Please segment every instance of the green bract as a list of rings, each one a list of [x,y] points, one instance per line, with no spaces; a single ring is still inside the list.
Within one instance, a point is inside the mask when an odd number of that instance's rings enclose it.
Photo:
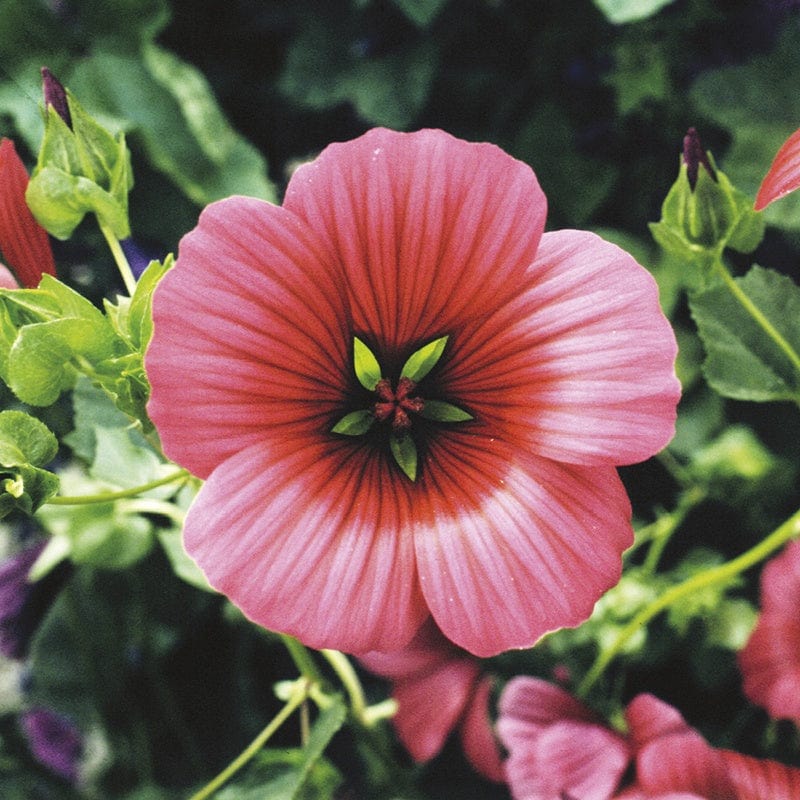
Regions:
[[[46,109],[45,132],[37,163],[26,193],[27,202],[40,224],[59,240],[68,238],[87,212],[95,212],[101,226],[106,226],[119,240],[130,235],[128,216],[128,194],[133,184],[129,153],[123,132],[115,137],[88,115],[71,94],[66,92],[72,121],[72,130],[51,106]]]

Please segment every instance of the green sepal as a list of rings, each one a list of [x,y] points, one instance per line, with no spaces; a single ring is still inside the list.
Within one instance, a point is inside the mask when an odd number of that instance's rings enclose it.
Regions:
[[[353,354],[354,352],[354,369],[358,380],[361,385],[369,391],[374,391],[377,384],[382,378],[381,369],[376,357],[365,343],[357,337],[354,337]]]
[[[692,189],[688,176],[688,169],[686,163],[681,163],[678,177],[663,202],[661,221],[649,225],[655,240],[664,250],[681,259],[695,264],[705,271],[719,256],[726,247],[745,253],[753,252],[764,236],[765,224],[761,213],[753,211],[751,198],[731,184],[726,175],[715,167],[715,178],[702,165],[698,171],[696,185]],[[713,166],[713,157],[708,153],[709,159]]]
[[[44,503],[59,491],[59,479],[54,473],[41,468],[55,457],[58,447],[57,440],[50,430],[39,420],[21,411],[10,410],[0,412],[0,519],[16,509],[31,515]]]
[[[427,376],[440,359],[443,353],[449,337],[442,336],[423,346],[413,353],[406,361],[401,372],[401,378],[405,377],[417,383]]]
[[[350,436],[359,436],[365,434],[372,426],[376,420],[372,411],[368,409],[363,409],[346,414],[343,418],[338,421],[331,430],[335,433]]]
[[[416,446],[413,440],[410,436],[406,436],[400,437],[393,435],[389,438],[390,450],[396,462],[403,472],[410,480],[415,481],[417,472],[418,460],[418,456]]]
[[[109,228],[119,240],[130,235],[128,216],[128,194],[133,184],[129,153],[123,132],[114,136],[93,119],[67,90],[67,98],[72,121],[72,130],[51,105],[45,112],[45,131],[36,166],[26,193],[27,202],[37,220],[56,238],[67,239],[88,212],[94,212],[101,224]]]
[[[475,417],[455,405],[443,401],[435,400],[425,400],[420,416],[433,421],[442,422],[463,422],[471,420]]]
[[[153,294],[163,276],[174,265],[174,258],[172,254],[168,254],[162,263],[153,259],[138,280],[135,291],[131,298],[128,318],[129,332],[129,339],[132,346],[143,354],[149,342],[153,332],[152,309],[152,302]]]

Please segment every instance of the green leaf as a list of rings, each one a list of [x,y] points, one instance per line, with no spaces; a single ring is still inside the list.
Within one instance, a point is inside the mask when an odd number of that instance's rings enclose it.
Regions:
[[[114,338],[106,320],[102,318],[102,326],[85,319],[65,318],[47,322],[31,324],[21,328],[9,353],[8,370],[9,385],[20,400],[31,405],[44,406],[53,404],[62,391],[74,385],[75,375],[74,365],[70,363],[74,357],[82,356],[92,362],[112,355]]]
[[[718,285],[690,295],[690,307],[706,351],[704,373],[710,385],[722,395],[742,400],[760,401],[789,400],[800,402],[800,324],[800,289],[789,277],[755,265],[744,277],[735,279],[736,284],[766,318],[794,354],[793,359],[746,310],[725,285]]]
[[[449,336],[443,336],[436,339],[414,352],[406,361],[401,372],[401,378],[405,377],[417,383],[428,375],[441,358],[448,340]]]
[[[58,448],[58,442],[52,432],[39,420],[21,411],[8,410],[0,412],[0,465],[7,467],[25,465],[44,466],[55,458]]]
[[[394,3],[405,15],[409,19],[421,28],[426,28],[431,24],[449,0],[393,0]]]
[[[267,166],[263,156],[231,127],[218,105],[206,80],[198,70],[155,44],[145,44],[139,52],[129,53],[97,47],[90,58],[80,62],[70,77],[70,85],[85,105],[114,128],[127,131],[133,141],[142,147],[153,166],[171,180],[191,200],[202,205],[232,194],[244,194],[274,201],[277,194],[267,175]]]
[[[425,400],[423,410],[419,413],[424,418],[440,422],[463,422],[473,419],[472,415],[456,406],[445,401],[431,400]]]
[[[181,532],[177,530],[167,530],[158,532],[158,538],[176,576],[190,585],[207,592],[216,593],[209,583],[201,569],[188,554],[183,546]]]
[[[267,749],[260,752],[251,770],[256,776],[227,787],[218,793],[218,800],[301,800],[327,800],[332,797],[341,780],[339,773],[322,755],[333,737],[341,728],[347,716],[347,708],[338,696],[330,705],[323,709],[313,725],[306,745],[301,749]]]
[[[400,437],[392,435],[389,440],[391,452],[396,462],[409,479],[415,482],[418,463],[418,458],[416,446],[413,440],[410,436],[406,436]]]
[[[19,510],[29,515],[34,513],[51,497],[58,493],[60,482],[58,476],[49,471],[29,465],[21,465],[8,470],[0,469],[0,483],[2,490],[0,497],[0,517],[4,516],[14,510]]]
[[[321,11],[303,17],[304,29],[294,39],[288,51],[278,85],[280,91],[301,106],[315,110],[332,108],[345,103],[351,103],[362,118],[372,123],[400,129],[409,127],[425,105],[439,64],[439,49],[431,37],[417,37],[390,49],[389,53],[372,56],[360,54],[352,45],[352,26],[358,24],[357,17],[342,14],[338,11]]]
[[[75,455],[89,465],[95,460],[97,440],[96,433],[97,428],[126,430],[128,435],[138,447],[147,447],[146,440],[139,432],[131,428],[129,417],[118,409],[106,392],[101,389],[85,376],[79,376],[72,395],[74,430],[62,438],[64,443],[71,447]]]
[[[594,0],[594,4],[600,9],[609,21],[614,24],[622,24],[642,20],[654,15],[664,7],[670,4],[675,0]]]
[[[107,428],[95,426],[96,447],[94,460],[89,471],[90,476],[101,483],[120,488],[134,488],[165,477],[175,471],[175,466],[162,462],[149,446],[140,446],[131,438],[129,429],[117,428]],[[176,485],[168,484],[149,491],[141,496],[157,498],[168,498],[176,492]]]
[[[797,129],[800,118],[800,93],[796,92],[800,70],[800,49],[797,44],[800,33],[800,19],[788,17],[781,26],[779,39],[772,51],[749,59],[746,63],[702,72],[691,88],[690,101],[704,115],[727,131],[732,140],[724,159],[726,171],[748,195],[754,196],[775,155],[788,136]],[[768,223],[792,230],[800,230],[800,192],[768,207],[763,213]]]
[[[359,383],[365,388],[370,391],[374,391],[377,384],[381,379],[381,368],[375,356],[366,344],[357,337],[354,337],[353,354],[354,352],[354,369]]]
[[[335,433],[350,436],[359,436],[365,434],[372,426],[376,419],[372,411],[367,409],[352,412],[346,415],[332,428],[332,432]]]
[[[174,257],[170,253],[162,262],[152,261],[141,275],[137,283],[135,292],[132,297],[128,317],[130,343],[143,354],[150,340],[153,328],[152,315],[152,297],[155,289],[163,276],[172,266],[174,262]]]

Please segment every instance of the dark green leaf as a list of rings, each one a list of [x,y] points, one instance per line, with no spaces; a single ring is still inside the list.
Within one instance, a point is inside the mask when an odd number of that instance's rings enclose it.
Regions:
[[[746,310],[725,285],[718,285],[690,295],[690,306],[707,354],[704,371],[709,384],[722,395],[738,399],[755,401],[788,400],[800,401],[800,372],[797,362],[800,357],[800,289],[789,277],[755,265],[743,278],[736,279],[736,283],[771,324],[794,354],[794,361],[785,351]]]
[[[359,436],[364,434],[371,428],[375,421],[375,416],[371,410],[365,409],[352,412],[346,415],[340,420],[336,424],[332,429],[333,434],[334,433],[350,436]]]
[[[170,530],[166,531],[159,531],[158,538],[176,576],[190,585],[207,592],[215,592],[208,582],[203,572],[193,559],[188,555],[183,545],[181,532],[177,530]]]
[[[428,375],[441,358],[448,340],[449,336],[442,336],[427,344],[413,353],[406,361],[401,372],[401,377],[405,377],[417,383]]]

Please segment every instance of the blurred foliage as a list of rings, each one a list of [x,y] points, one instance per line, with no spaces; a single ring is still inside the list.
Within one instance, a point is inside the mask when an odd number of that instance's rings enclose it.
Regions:
[[[409,130],[432,125],[468,139],[493,141],[535,168],[549,202],[548,228],[590,227],[629,250],[654,273],[681,346],[678,370],[685,389],[676,438],[662,460],[622,470],[641,530],[676,529],[656,574],[633,552],[625,579],[600,604],[588,626],[549,637],[530,653],[506,653],[490,667],[502,679],[521,671],[547,676],[560,669],[575,679],[661,587],[703,570],[751,545],[800,502],[795,468],[800,426],[795,408],[781,402],[763,409],[749,384],[769,347],[735,321],[739,347],[753,355],[754,366],[740,375],[717,368],[712,297],[697,296],[690,312],[686,290],[697,283],[684,261],[654,248],[647,224],[656,220],[679,167],[680,142],[690,125],[739,189],[752,196],[781,143],[800,125],[800,7],[776,0],[0,0],[0,135],[14,137],[31,168],[43,134],[39,67],[46,64],[94,116],[131,146],[134,185],[129,200],[133,238],[159,259],[175,249],[204,204],[234,192],[278,200],[293,168],[330,142],[354,137],[376,124]],[[28,700],[69,714],[97,744],[87,757],[87,797],[165,800],[185,796],[234,758],[281,706],[272,694],[271,683],[294,675],[294,667],[274,640],[243,621],[220,597],[208,592],[190,561],[181,558],[175,521],[141,506],[90,506],[77,529],[67,528],[57,506],[42,519],[78,566],[34,639],[26,686]],[[765,719],[741,700],[734,656],[754,617],[755,577],[697,598],[655,621],[647,634],[630,641],[625,677],[601,685],[609,704],[646,689],[680,706],[717,743],[797,759],[797,750],[768,750],[775,745]],[[448,749],[424,771],[396,753],[400,776],[386,767],[385,753],[369,753],[345,728],[342,705],[320,715],[310,734],[319,749],[296,750],[296,731],[282,732],[240,786],[219,797],[261,797],[268,789],[287,797],[369,797],[370,788],[414,786],[417,798],[508,798],[507,791],[472,778],[457,748]],[[81,380],[72,397],[40,413],[66,443],[85,481],[120,488],[160,477],[137,432],[128,429],[126,418],[96,390]],[[797,318],[796,295],[784,291],[784,281],[800,277],[800,194],[776,203],[764,214],[771,227],[753,257],[729,257],[740,273],[754,260],[780,273],[758,269],[743,281]],[[0,797],[68,798],[85,795],[69,788],[34,762],[12,715],[0,716]],[[118,287],[111,260],[99,258],[98,233],[81,222],[74,238],[57,246],[61,277],[99,305]],[[118,308],[109,338],[118,348],[132,336],[136,308]],[[33,456],[3,458],[3,475],[45,472]],[[779,370],[769,398],[796,396],[797,388]],[[679,514],[686,480],[700,492],[701,500]],[[712,392],[703,374],[704,337],[711,363],[705,375],[726,397]],[[347,771],[354,763],[369,765],[369,776]]]

